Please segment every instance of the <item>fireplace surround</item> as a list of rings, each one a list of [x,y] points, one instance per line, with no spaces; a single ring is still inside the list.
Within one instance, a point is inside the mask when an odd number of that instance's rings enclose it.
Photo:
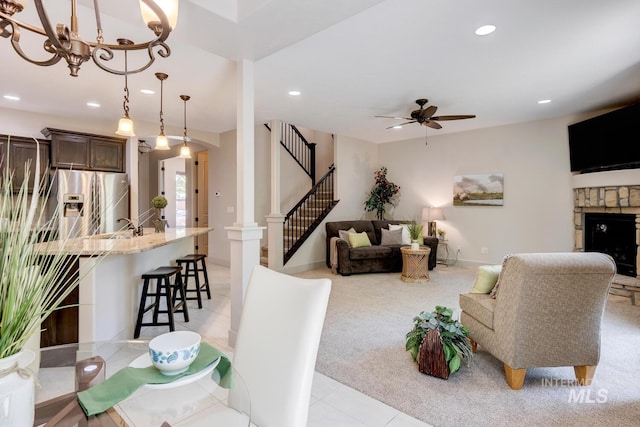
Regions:
[[[640,185],[634,186],[615,186],[574,188],[574,251],[580,251],[599,250],[604,251],[601,247],[586,246],[585,244],[594,245],[605,245],[609,248],[608,252],[616,261],[619,274],[638,278],[637,269],[639,257],[638,250],[640,235]],[[601,243],[606,239],[607,235],[619,243]],[[622,222],[628,222],[623,227]]]

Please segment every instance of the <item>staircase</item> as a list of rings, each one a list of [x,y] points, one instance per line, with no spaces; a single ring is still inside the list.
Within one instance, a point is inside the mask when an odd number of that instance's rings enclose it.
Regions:
[[[334,199],[334,178],[335,168],[332,164],[328,173],[314,185],[308,193],[286,214],[283,226],[283,259],[284,265],[289,260],[335,206],[339,201]]]
[[[316,183],[315,174],[315,144],[309,143],[294,125],[282,123],[281,133],[282,137],[281,144],[311,179],[312,187],[302,199],[286,214],[283,225],[283,265],[289,260],[335,206],[338,202],[334,197],[334,184],[335,166],[331,165],[328,172]],[[261,251],[261,264],[268,265],[268,249],[263,247]],[[271,130],[269,126],[265,124],[267,128]]]

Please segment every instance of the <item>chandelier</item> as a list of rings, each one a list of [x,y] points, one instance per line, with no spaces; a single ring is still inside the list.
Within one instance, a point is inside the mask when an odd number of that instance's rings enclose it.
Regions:
[[[42,28],[30,25],[15,19],[14,15],[21,12],[30,0],[0,0],[0,37],[9,38],[13,48],[18,55],[30,63],[41,66],[55,65],[64,57],[70,70],[70,75],[76,77],[81,65],[90,59],[103,70],[118,75],[138,73],[147,69],[156,59],[156,53],[163,58],[170,56],[170,48],[165,42],[177,22],[178,0],[139,0],[142,17],[148,27],[156,37],[145,43],[119,44],[104,43],[98,0],[93,0],[97,32],[96,41],[87,41],[80,38],[78,31],[77,0],[71,0],[71,10],[70,27],[62,24],[52,25],[43,6],[43,0],[33,0]],[[114,56],[114,51],[146,51],[149,57],[148,62],[139,68],[127,71],[111,68],[107,65]],[[44,36],[43,50],[51,57],[43,60],[33,60],[20,47],[20,34],[22,30]]]

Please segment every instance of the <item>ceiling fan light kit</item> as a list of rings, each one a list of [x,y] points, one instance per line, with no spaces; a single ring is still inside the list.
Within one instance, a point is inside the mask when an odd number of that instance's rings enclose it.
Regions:
[[[380,116],[374,116],[378,118],[388,118],[402,120],[406,120],[406,122],[400,124],[387,127],[386,129],[396,128],[407,124],[418,123],[419,125],[435,129],[440,129],[443,127],[437,122],[440,121],[457,120],[475,118],[475,115],[453,115],[433,116],[437,110],[438,106],[431,105],[425,108],[425,106],[428,102],[428,99],[424,98],[420,98],[414,102],[419,105],[419,109],[414,110],[410,113],[410,117]]]

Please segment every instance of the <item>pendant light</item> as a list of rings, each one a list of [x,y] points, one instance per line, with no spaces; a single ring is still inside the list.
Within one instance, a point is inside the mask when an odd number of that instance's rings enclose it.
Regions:
[[[155,73],[155,76],[160,80],[161,86],[161,91],[160,114],[160,134],[156,137],[155,146],[155,150],[168,150],[170,149],[167,137],[166,137],[164,132],[163,109],[163,83],[168,77],[168,75],[164,73]]]
[[[187,144],[187,136],[186,113],[186,103],[191,97],[187,95],[180,95],[180,97],[184,102],[184,128],[183,141],[183,145],[180,151],[180,158],[191,159],[191,154],[190,149]]]
[[[130,137],[134,137],[135,135],[133,127],[133,122],[129,116],[129,107],[128,105],[129,101],[128,78],[127,80],[128,73],[127,54],[127,50],[124,51],[125,67],[124,75],[125,77],[124,100],[123,104],[124,116],[119,120],[118,127],[116,134],[118,135]],[[121,46],[134,44],[131,40],[123,39],[117,39],[118,42]]]

